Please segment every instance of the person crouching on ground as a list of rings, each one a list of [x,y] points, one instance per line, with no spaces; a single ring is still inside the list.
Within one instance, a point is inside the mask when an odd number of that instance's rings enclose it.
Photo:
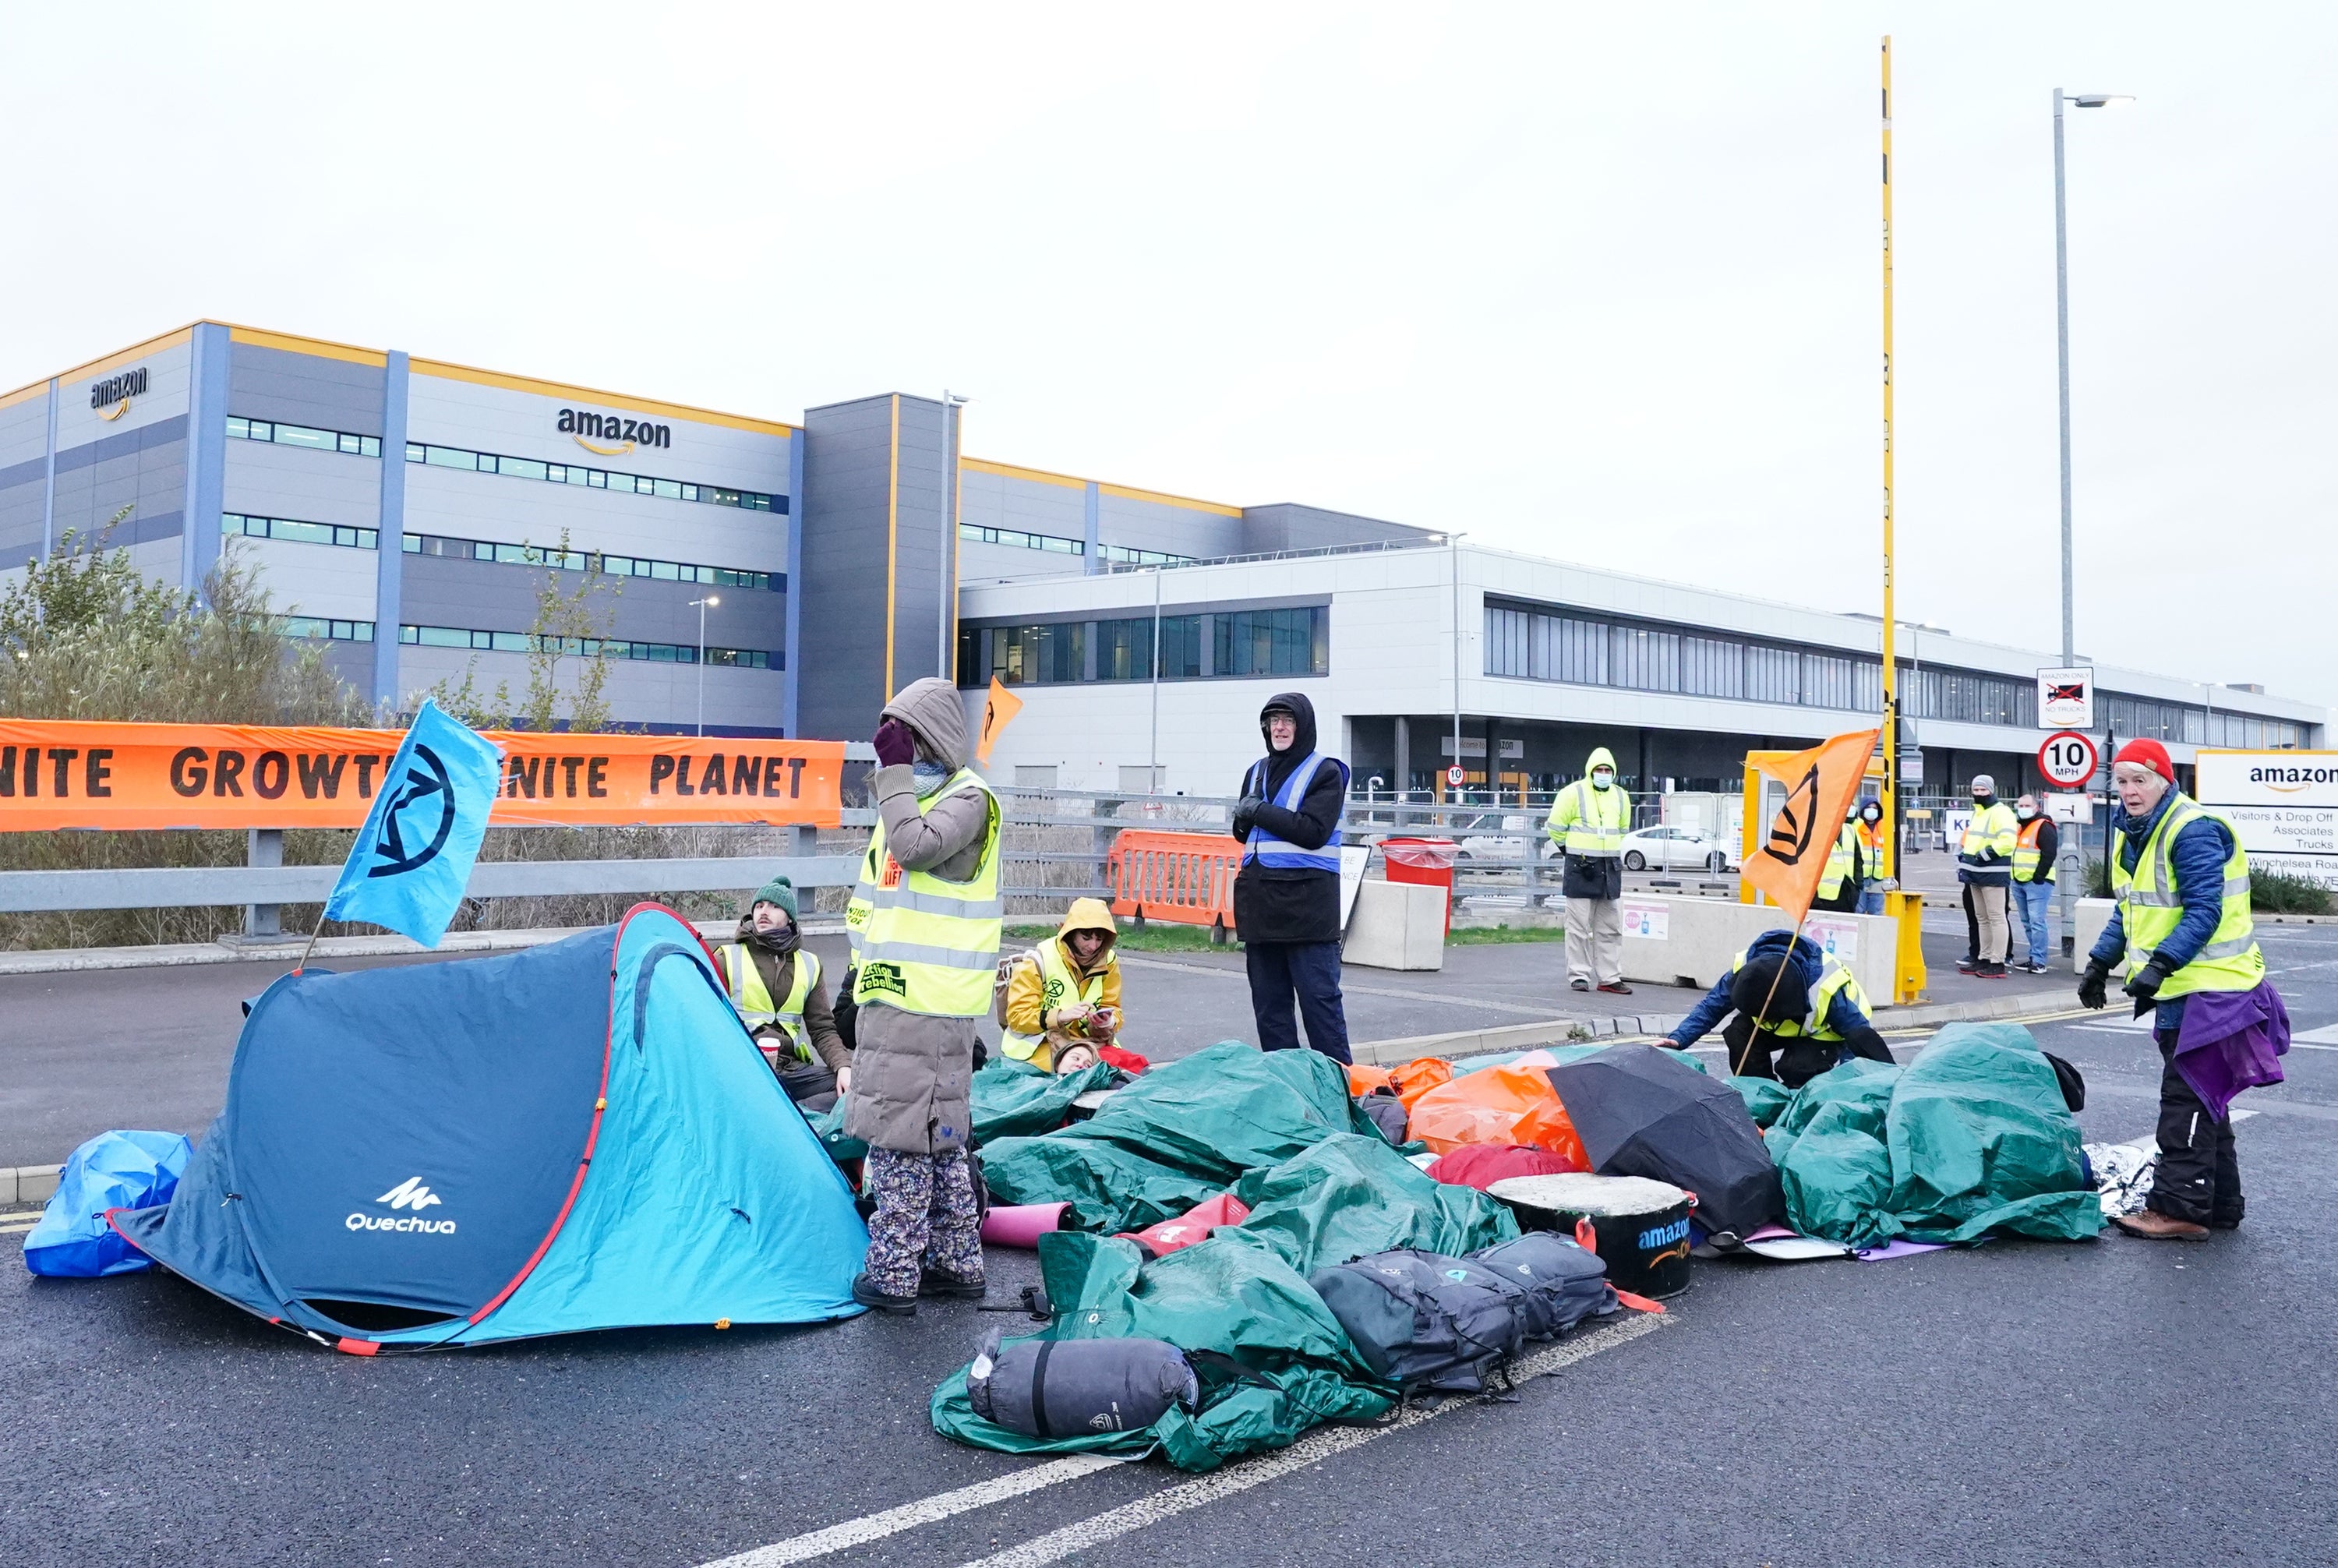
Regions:
[[[1260,1047],[1266,1050],[1294,1048],[1301,1043],[1292,1013],[1293,995],[1305,1023],[1308,1045],[1343,1064],[1351,1063],[1341,988],[1340,831],[1351,775],[1345,762],[1316,752],[1316,722],[1311,701],[1302,693],[1286,692],[1272,697],[1261,712],[1260,726],[1269,753],[1246,772],[1232,827],[1233,836],[1245,846],[1233,892],[1236,927],[1243,946]]]
[[[1685,1051],[1727,1017],[1724,1038],[1733,1075],[1775,1078],[1792,1090],[1854,1056],[1887,1063],[1894,1059],[1871,1022],[1871,1008],[1848,967],[1806,937],[1774,929],[1756,938],[1673,1034],[1656,1044]]]
[[[863,1186],[874,1203],[864,1270],[851,1285],[855,1300],[884,1311],[914,1314],[920,1295],[979,1298],[986,1289],[968,1151],[970,1082],[979,1018],[990,1010],[1001,928],[999,806],[988,786],[971,768],[964,709],[953,682],[935,676],[912,682],[885,707],[873,743],[879,764],[868,785],[879,815],[868,858],[878,873],[867,894],[869,908],[858,938],[857,1035],[853,1092],[846,1100],[845,1132],[869,1144]]]
[[[836,1094],[849,1092],[851,1059],[836,1024],[818,956],[802,947],[797,920],[799,901],[789,877],[774,878],[755,894],[749,915],[740,920],[736,942],[719,950],[728,994],[791,1097],[814,1112],[830,1108]]]
[[[1096,1046],[1114,1043],[1122,1024],[1122,976],[1116,959],[1117,930],[1109,908],[1099,899],[1086,897],[1073,902],[1056,935],[1016,960],[1009,975],[1001,1046],[1002,1054],[1046,1071],[1065,1072],[1093,1064],[1100,1058]]]

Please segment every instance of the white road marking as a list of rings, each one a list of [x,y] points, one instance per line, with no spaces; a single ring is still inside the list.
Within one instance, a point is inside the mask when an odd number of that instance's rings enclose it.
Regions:
[[[2338,1023],[2292,1035],[2292,1045],[2302,1044],[2338,1047]]]
[[[788,1539],[705,1564],[702,1568],[775,1568],[866,1544],[884,1537],[1117,1465],[1125,1460],[1101,1455],[1074,1455]]]
[[[1449,1401],[1435,1409],[1413,1409],[1389,1427],[1321,1427],[1279,1454],[1242,1463],[1164,1490],[978,1560],[966,1568],[1040,1568],[1189,1510],[1230,1496],[1469,1404],[1466,1401]],[[1662,1316],[1635,1314],[1631,1318],[1526,1358],[1512,1369],[1513,1381],[1520,1384],[1662,1328],[1669,1319]]]

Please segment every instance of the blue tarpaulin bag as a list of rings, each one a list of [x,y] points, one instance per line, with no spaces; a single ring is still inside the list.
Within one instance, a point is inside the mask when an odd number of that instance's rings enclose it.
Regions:
[[[34,1276],[93,1278],[150,1269],[152,1262],[105,1222],[107,1210],[151,1208],[169,1202],[192,1154],[192,1144],[182,1134],[142,1131],[113,1131],[97,1135],[76,1149],[63,1168],[57,1191],[25,1240],[23,1259]]]

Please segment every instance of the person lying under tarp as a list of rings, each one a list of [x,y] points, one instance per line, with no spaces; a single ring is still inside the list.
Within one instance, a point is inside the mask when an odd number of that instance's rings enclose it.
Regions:
[[[1004,965],[1004,995],[999,1009],[1002,1054],[1046,1071],[1077,1072],[1104,1058],[1105,1048],[1112,1046],[1123,1023],[1122,980],[1115,953],[1117,928],[1108,907],[1099,899],[1085,897],[1073,902],[1056,936],[1027,952],[1013,956]]]
[[[1730,970],[1660,1046],[1685,1051],[1727,1018],[1723,1034],[1733,1075],[1775,1079],[1793,1089],[1853,1056],[1891,1063],[1891,1051],[1872,1025],[1871,1006],[1848,967],[1807,938],[1778,929],[1760,936],[1734,959]]]
[[[828,1110],[850,1085],[851,1058],[832,1014],[818,956],[801,946],[796,891],[787,877],[779,877],[756,892],[748,916],[741,919],[735,941],[717,949],[729,995],[791,1097],[813,1111]]]

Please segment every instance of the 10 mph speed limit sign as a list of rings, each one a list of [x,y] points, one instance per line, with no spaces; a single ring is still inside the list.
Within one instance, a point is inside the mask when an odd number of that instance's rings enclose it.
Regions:
[[[2048,738],[2038,751],[2038,763],[2042,773],[2050,782],[2066,787],[2079,787],[2093,779],[2098,765],[2098,751],[2090,736],[2075,731],[2062,731]]]

